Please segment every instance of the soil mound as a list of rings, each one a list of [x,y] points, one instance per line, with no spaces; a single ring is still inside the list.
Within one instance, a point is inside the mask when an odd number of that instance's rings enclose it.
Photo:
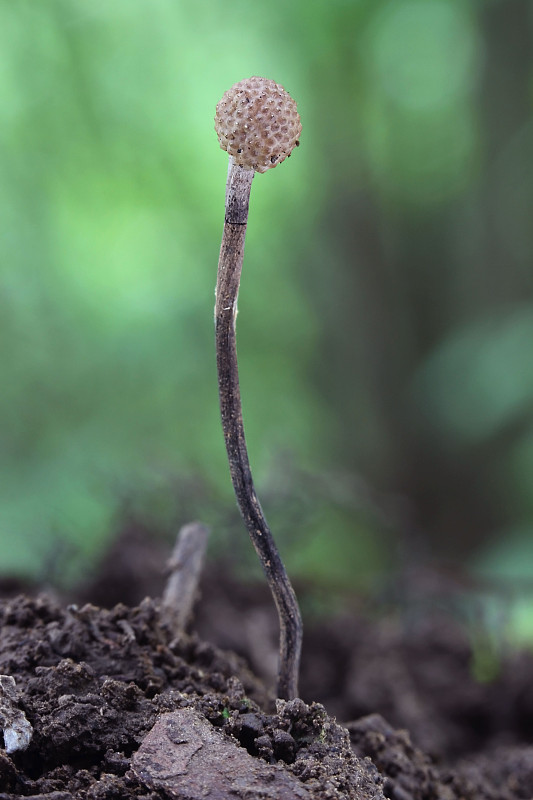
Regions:
[[[376,713],[341,727],[318,702],[307,704],[301,700],[274,703],[270,694],[239,657],[184,633],[176,637],[162,620],[157,602],[147,599],[132,609],[121,603],[108,611],[91,605],[63,607],[44,595],[33,598],[22,595],[0,603],[0,674],[16,679],[16,696],[12,704],[32,726],[33,734],[28,748],[0,753],[0,800],[19,798],[115,800],[130,798],[276,798],[380,800],[525,800],[533,796],[533,748],[526,745],[495,749],[451,766],[440,766],[413,744],[407,731],[398,731]],[[9,726],[8,697],[0,711],[5,740]]]

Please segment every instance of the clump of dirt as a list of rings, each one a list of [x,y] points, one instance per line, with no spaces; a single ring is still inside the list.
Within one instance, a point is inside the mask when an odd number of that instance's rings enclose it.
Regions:
[[[153,563],[142,555],[147,544],[140,535],[135,558],[121,545],[103,565],[104,580],[88,584],[78,593],[81,603],[68,605],[45,595],[10,595],[21,586],[5,585],[6,600],[0,602],[0,727],[6,731],[4,752],[0,748],[0,799],[85,800],[182,800],[240,798],[288,800],[531,800],[533,793],[533,654],[526,651],[481,652],[487,669],[481,680],[475,675],[480,644],[453,614],[436,614],[430,606],[404,612],[400,601],[392,615],[363,614],[359,603],[346,597],[342,613],[320,617],[307,615],[301,681],[302,700],[275,703],[271,690],[277,654],[277,624],[267,587],[236,582],[224,567],[207,568],[202,578],[202,599],[193,625],[199,634],[173,631],[157,600],[141,599],[145,592],[160,593],[165,554],[163,547]],[[24,713],[34,732],[28,749],[10,750],[2,690],[12,685],[6,675],[16,680],[16,714]],[[113,606],[107,609],[84,602],[88,599]],[[120,553],[130,554],[127,570],[121,560]],[[129,605],[115,601],[126,591]],[[114,580],[126,572],[132,580]]]
[[[372,620],[356,614],[350,618],[345,614],[325,620],[318,627],[309,626],[303,665],[302,686],[304,699],[311,695],[324,704],[329,712],[344,720],[350,720],[378,712],[393,726],[407,729],[416,745],[437,759],[452,762],[490,748],[526,743],[533,744],[533,652],[526,650],[518,651],[506,646],[503,640],[496,644],[479,643],[461,621],[428,610],[426,617],[413,621],[398,614]],[[323,679],[319,686],[317,659],[334,664],[335,674],[331,675],[331,669],[322,671]]]
[[[27,750],[0,753],[0,800],[23,797],[56,799],[123,800],[134,798],[248,798],[362,800],[527,800],[533,785],[533,748],[525,746],[503,749],[451,766],[440,766],[413,744],[407,732],[395,730],[376,713],[341,727],[320,704],[297,700],[277,703],[241,659],[187,634],[174,635],[161,620],[158,603],[148,599],[132,609],[120,604],[108,611],[91,605],[63,607],[47,597],[20,596],[0,603],[0,673],[16,678],[19,708],[33,727],[33,737]]]
[[[318,701],[336,718],[345,722],[378,713],[394,728],[407,729],[415,745],[440,762],[452,763],[476,753],[522,744],[533,744],[533,652],[529,649],[516,650],[506,643],[503,629],[500,637],[484,625],[482,619],[466,620],[455,609],[475,606],[476,596],[455,595],[453,584],[441,588],[437,603],[420,590],[416,605],[406,606],[401,597],[395,604],[364,606],[359,597],[340,597],[338,612],[318,615],[307,611],[307,599],[313,596],[313,588],[297,587],[304,611],[304,635],[300,691],[304,701]],[[201,635],[219,646],[240,652],[269,686],[273,683],[277,656],[277,630],[275,614],[266,587],[255,584],[241,585],[232,580],[227,569],[218,568],[216,581],[205,574],[202,599],[194,622]],[[417,588],[423,583],[413,576]]]
[[[459,763],[453,768],[438,768],[428,755],[413,745],[407,730],[394,730],[380,715],[372,715],[347,725],[354,750],[361,758],[366,757],[370,758],[384,778],[384,796],[400,800],[456,800],[472,800],[479,798],[486,800],[527,800],[532,797],[533,781],[533,747],[522,747],[494,750],[490,756],[480,756]]]
[[[236,779],[245,780],[247,797],[280,798],[280,785],[293,796],[305,798],[380,797],[381,778],[370,761],[361,761],[351,750],[347,731],[336,724],[319,704],[307,705],[300,700],[280,704],[269,713],[273,699],[240,659],[183,633],[175,639],[160,621],[157,603],[147,600],[132,610],[121,604],[108,611],[89,605],[64,609],[44,596],[33,599],[21,596],[0,605],[0,673],[15,677],[19,706],[33,727],[33,738],[27,750],[0,756],[1,800],[13,797],[47,795],[59,800],[75,797],[91,798],[132,798],[156,796],[203,797],[205,782],[194,789],[200,767],[207,769],[205,759],[186,767],[193,754],[218,752],[206,730],[218,734],[218,750],[225,743],[224,758],[210,765],[220,779],[228,759],[232,761]],[[132,767],[132,760],[158,721],[185,708],[196,717],[181,717],[180,733],[193,753],[181,771],[188,788],[179,790],[139,762]],[[230,797],[235,789],[228,774],[225,786],[212,786],[212,797]],[[263,766],[258,772],[251,769],[252,762]],[[162,754],[152,754],[158,765]]]

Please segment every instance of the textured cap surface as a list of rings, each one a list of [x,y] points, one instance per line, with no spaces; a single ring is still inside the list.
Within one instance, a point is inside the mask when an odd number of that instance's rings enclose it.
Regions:
[[[282,162],[298,144],[302,127],[295,102],[282,86],[271,80],[259,77],[252,77],[237,83],[228,90],[217,105],[215,117],[215,128],[221,148],[227,151],[239,165],[260,172],[264,172]]]

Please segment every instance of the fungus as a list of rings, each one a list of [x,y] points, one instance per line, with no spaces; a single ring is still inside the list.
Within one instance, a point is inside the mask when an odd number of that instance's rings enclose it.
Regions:
[[[278,680],[278,697],[288,700],[298,696],[298,677],[302,637],[302,621],[297,599],[255,491],[245,439],[239,384],[235,326],[238,294],[242,267],[251,185],[255,172],[265,172],[281,163],[299,143],[301,125],[295,102],[283,87],[272,81],[257,76],[237,83],[226,92],[216,107],[215,128],[221,146],[229,155],[224,228],[218,266],[215,313],[215,331],[219,395],[223,430],[233,486],[241,514],[263,568],[278,611],[280,630],[280,646]]]

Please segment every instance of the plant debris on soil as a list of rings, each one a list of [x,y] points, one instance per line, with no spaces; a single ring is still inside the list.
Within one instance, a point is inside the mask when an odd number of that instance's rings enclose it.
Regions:
[[[88,603],[65,605],[43,594],[32,597],[22,594],[0,601],[0,675],[9,697],[0,708],[0,719],[5,739],[11,718],[31,724],[31,740],[26,749],[0,750],[0,800],[19,798],[110,800],[171,798],[187,800],[241,798],[390,800],[533,800],[533,656],[528,652],[503,654],[493,677],[480,683],[471,671],[475,653],[464,630],[454,620],[428,617],[421,625],[388,619],[372,622],[348,613],[308,626],[301,689],[303,699],[277,703],[263,681],[252,673],[243,657],[202,640],[196,633],[175,633],[164,620],[158,600],[146,599],[131,607],[120,602],[108,610]],[[269,622],[261,624],[264,595],[260,589],[261,602],[242,605],[242,593],[253,591],[219,579],[214,586],[207,575],[197,626],[206,628],[204,613],[225,615],[231,595],[242,641],[253,627],[260,638],[269,640]],[[250,663],[272,648],[271,641],[246,652]]]

